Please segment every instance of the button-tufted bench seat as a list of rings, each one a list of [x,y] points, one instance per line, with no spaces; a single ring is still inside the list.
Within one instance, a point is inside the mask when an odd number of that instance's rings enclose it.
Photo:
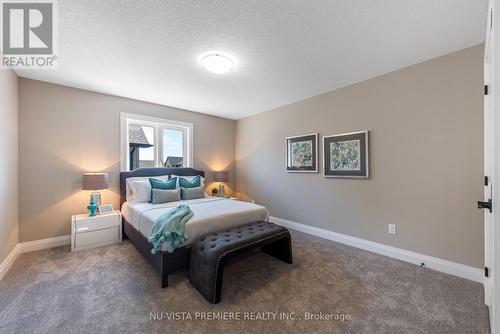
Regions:
[[[189,272],[189,277],[192,284],[208,301],[215,304],[220,302],[224,262],[229,258],[256,248],[260,247],[262,251],[279,259],[288,263],[292,263],[292,254],[291,237],[289,231],[285,228],[272,223],[264,222],[256,222],[213,233],[207,234],[199,238],[193,245],[191,250]]]

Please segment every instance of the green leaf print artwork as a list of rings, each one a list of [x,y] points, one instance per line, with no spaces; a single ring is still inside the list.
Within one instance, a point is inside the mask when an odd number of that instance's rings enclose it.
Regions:
[[[300,142],[295,142],[291,143],[291,167],[308,167],[313,165],[313,146],[311,141],[302,141]]]
[[[334,142],[330,143],[330,166],[331,170],[361,170],[361,158],[360,153],[361,147],[360,140],[350,140],[348,141],[344,141]]]

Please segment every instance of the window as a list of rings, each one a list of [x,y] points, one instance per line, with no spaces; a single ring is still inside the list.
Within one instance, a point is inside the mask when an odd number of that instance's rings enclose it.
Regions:
[[[193,139],[193,124],[131,114],[121,113],[121,170],[126,171],[133,170],[142,167],[192,167]]]

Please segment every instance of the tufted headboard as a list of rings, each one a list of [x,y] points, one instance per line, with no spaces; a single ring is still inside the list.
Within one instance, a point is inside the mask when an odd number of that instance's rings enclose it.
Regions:
[[[204,171],[198,170],[191,168],[167,168],[160,167],[156,168],[142,168],[136,169],[132,171],[126,172],[120,172],[120,207],[126,200],[126,179],[132,177],[146,177],[151,176],[151,177],[163,175],[173,175],[171,174],[182,176],[194,176],[199,175],[205,177]]]

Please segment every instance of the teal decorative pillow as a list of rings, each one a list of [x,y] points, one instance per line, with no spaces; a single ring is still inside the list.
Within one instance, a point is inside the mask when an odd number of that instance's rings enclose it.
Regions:
[[[177,178],[173,178],[166,180],[161,180],[152,178],[148,178],[151,185],[151,198],[152,200],[153,193],[153,189],[171,190],[176,189],[177,182]],[[152,201],[151,199],[150,204]]]
[[[181,188],[182,198],[184,200],[189,200],[203,198],[205,197],[204,191],[204,187],[198,187],[196,188]]]
[[[171,190],[176,188],[177,180],[177,178],[173,178],[166,180],[162,180],[151,178],[149,178],[150,183],[152,188],[155,189]]]
[[[152,189],[152,203],[154,204],[167,203],[167,202],[180,201],[181,197],[180,189],[178,188],[176,189],[170,190],[156,189]]]
[[[187,179],[182,177],[179,177],[179,187],[184,188],[197,188],[201,186],[201,179],[199,175],[196,176],[190,180]]]

